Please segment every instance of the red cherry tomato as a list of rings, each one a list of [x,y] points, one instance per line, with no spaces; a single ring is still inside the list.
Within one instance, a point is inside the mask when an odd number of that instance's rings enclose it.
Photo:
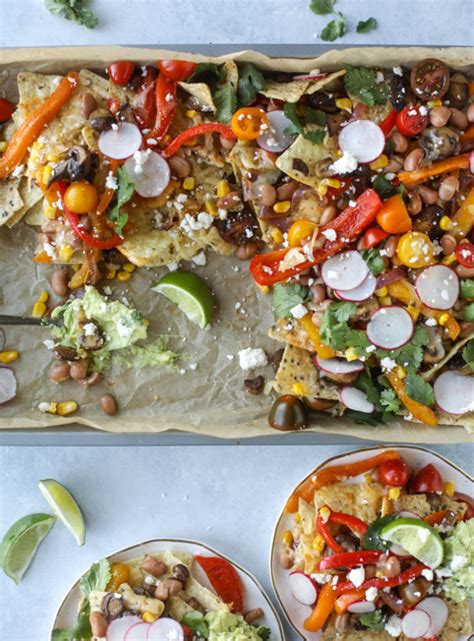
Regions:
[[[14,110],[14,105],[8,100],[0,97],[0,122],[5,122],[10,119]]]
[[[389,236],[389,233],[379,228],[375,227],[367,230],[364,235],[363,240],[363,244],[365,249],[370,249],[380,244],[383,240]]]
[[[410,487],[410,493],[442,493],[444,489],[444,482],[440,474],[432,464],[428,464],[417,473],[411,482]]]
[[[380,482],[384,485],[394,487],[402,487],[406,485],[410,477],[410,469],[406,462],[401,459],[386,461],[379,466],[378,471],[378,475]]]
[[[190,77],[197,65],[196,63],[178,60],[171,60],[167,61],[158,61],[158,67],[161,73],[168,78],[175,81],[182,81],[186,80]]]
[[[116,61],[109,66],[108,70],[109,76],[115,84],[122,86],[126,85],[130,80],[135,70],[135,63],[131,61]]]
[[[474,268],[474,244],[467,242],[458,244],[455,250],[456,260],[463,266],[469,268]]]
[[[397,114],[396,125],[400,133],[406,136],[417,136],[427,127],[429,120],[427,115],[420,113],[420,107],[409,105]],[[426,107],[422,108],[426,111]]]
[[[474,499],[465,494],[461,493],[455,492],[453,497],[456,501],[460,502],[464,502],[467,506],[467,510],[464,516],[464,520],[468,520],[474,517]]]

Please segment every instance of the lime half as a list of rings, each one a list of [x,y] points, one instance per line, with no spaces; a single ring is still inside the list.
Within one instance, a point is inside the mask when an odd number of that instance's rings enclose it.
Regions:
[[[401,518],[393,521],[384,527],[381,532],[381,537],[385,540],[400,546],[411,555],[429,567],[433,569],[437,568],[443,561],[444,550],[442,540],[438,532],[423,521],[415,518]]]
[[[0,545],[0,560],[1,566],[5,574],[18,584],[31,562],[35,554],[38,547],[53,525],[56,519],[53,515],[39,513],[25,516],[16,521],[9,529],[6,533]]]
[[[83,545],[85,540],[85,526],[83,516],[79,507],[75,499],[63,485],[57,481],[52,479],[38,481],[38,486],[44,497],[55,513],[73,535],[79,545]]]
[[[202,328],[206,327],[210,322],[212,317],[214,302],[214,298],[210,289],[203,279],[192,273],[181,271],[175,271],[167,274],[159,281],[152,285],[153,291],[161,294],[178,305],[190,321]]]

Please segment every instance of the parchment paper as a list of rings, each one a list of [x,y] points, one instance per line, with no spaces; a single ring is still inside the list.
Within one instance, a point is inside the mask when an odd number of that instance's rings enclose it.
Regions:
[[[177,308],[149,290],[150,282],[160,277],[167,269],[139,269],[125,286],[113,282],[113,296],[123,295],[150,319],[149,335],[151,339],[159,333],[172,334],[171,346],[186,356],[177,370],[152,368],[128,371],[107,377],[105,382],[85,392],[73,381],[55,385],[50,383],[48,373],[53,357],[41,341],[49,337],[48,329],[6,327],[7,347],[21,351],[21,358],[12,364],[19,386],[17,398],[0,408],[0,428],[50,428],[73,423],[114,432],[158,432],[174,429],[227,438],[241,438],[276,434],[267,424],[267,416],[272,400],[268,395],[252,396],[243,387],[243,379],[255,374],[243,373],[238,364],[238,350],[250,347],[263,347],[269,355],[281,346],[265,336],[272,321],[270,299],[255,288],[243,262],[233,259],[209,254],[207,267],[191,269],[208,278],[219,303],[210,331],[200,330],[189,323]],[[63,73],[70,69],[85,67],[103,71],[112,60],[129,59],[144,62],[183,57],[199,62],[211,59],[203,56],[148,49],[113,47],[73,47],[67,48],[0,50],[0,93],[15,99],[15,78],[18,71],[27,70],[48,73]],[[425,57],[439,57],[453,67],[472,71],[473,49],[381,48],[371,48],[330,51],[314,59],[271,59],[255,52],[245,51],[227,56],[237,60],[253,62],[262,68],[293,72],[307,72],[316,68],[323,70],[339,68],[342,63],[393,66],[403,64],[410,66]],[[35,242],[33,229],[22,222],[11,230],[0,228],[0,313],[29,314],[33,303],[42,289],[48,289],[52,267],[35,265],[31,260]],[[311,431],[342,434],[386,442],[449,443],[472,441],[471,435],[461,426],[428,428],[401,420],[379,428],[355,425],[349,420],[322,414],[314,420]],[[79,402],[80,412],[66,418],[40,413],[36,407],[43,401],[72,400]],[[111,419],[99,410],[98,400],[105,391],[111,391],[119,401],[120,413]],[[268,381],[274,377],[269,365],[262,373]],[[226,55],[212,60],[225,61]]]

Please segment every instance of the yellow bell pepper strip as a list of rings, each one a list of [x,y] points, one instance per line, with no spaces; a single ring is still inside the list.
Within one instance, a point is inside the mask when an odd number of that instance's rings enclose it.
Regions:
[[[322,588],[315,607],[310,615],[304,623],[304,629],[310,632],[316,632],[320,630],[327,621],[333,610],[337,595],[336,588],[330,583],[325,583]]]
[[[325,359],[334,357],[337,353],[330,347],[325,345],[322,341],[319,328],[313,323],[311,313],[308,313],[299,320],[314,347],[316,352],[320,358]]]
[[[394,389],[400,399],[412,416],[429,426],[434,427],[439,423],[436,416],[432,409],[414,400],[405,392],[403,380],[398,377],[397,373],[393,371],[385,373],[388,380]]]
[[[468,153],[451,157],[434,163],[429,167],[425,167],[412,171],[401,172],[397,174],[399,180],[406,186],[411,186],[416,185],[434,176],[459,169],[465,169],[469,167],[469,155]]]
[[[51,122],[66,102],[67,103],[75,89],[79,83],[79,75],[75,72],[69,72],[50,96],[29,115],[13,136],[4,154],[0,159],[0,179],[5,179],[13,172],[16,167],[20,165],[28,151],[29,148],[41,134],[45,126]]]
[[[458,210],[452,218],[452,228],[449,232],[459,241],[466,237],[472,229],[474,225],[474,188],[472,188]]]

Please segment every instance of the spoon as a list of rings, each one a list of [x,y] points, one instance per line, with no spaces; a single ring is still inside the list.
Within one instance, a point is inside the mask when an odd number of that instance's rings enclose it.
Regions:
[[[57,320],[53,320],[50,318],[46,319],[33,317],[4,315],[0,314],[0,325],[12,325],[35,326],[39,326],[48,327],[52,325],[57,326],[61,326],[61,321]]]

